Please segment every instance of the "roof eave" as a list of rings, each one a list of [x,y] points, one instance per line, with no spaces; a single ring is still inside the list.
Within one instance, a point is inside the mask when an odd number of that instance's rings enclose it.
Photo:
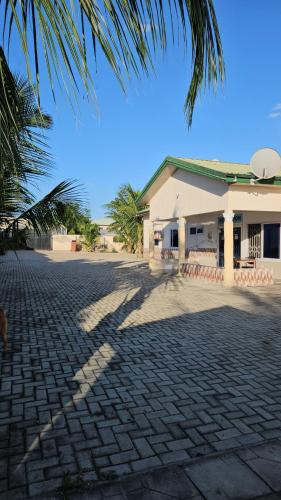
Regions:
[[[166,167],[170,165],[175,167],[175,169],[179,168],[195,174],[202,175],[211,179],[220,181],[229,184],[243,185],[250,184],[255,177],[251,174],[246,174],[224,173],[218,170],[210,169],[188,161],[168,156],[164,160],[141,192],[137,200],[138,203],[140,203],[155,181]],[[273,181],[271,179],[255,180],[255,184],[260,185],[270,185],[281,186],[281,177],[275,177]]]
[[[227,178],[227,175],[219,171],[199,166],[183,160],[178,159],[173,157],[167,156],[156,171],[149,181],[145,186],[137,199],[137,203],[141,203],[141,201],[144,196],[165,168],[169,165],[194,173],[208,177],[217,180],[228,183],[230,182],[234,182],[234,180],[231,181],[230,178]]]

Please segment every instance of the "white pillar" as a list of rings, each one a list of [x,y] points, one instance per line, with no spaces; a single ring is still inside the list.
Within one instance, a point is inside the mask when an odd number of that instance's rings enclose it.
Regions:
[[[186,245],[186,218],[182,217],[178,219],[178,248],[179,256],[178,254],[179,260],[179,268],[181,263],[185,261]]]
[[[149,221],[149,259],[153,259],[154,255],[154,221]]]
[[[223,212],[224,220],[224,286],[233,286],[234,277],[233,254],[233,222],[234,212]]]

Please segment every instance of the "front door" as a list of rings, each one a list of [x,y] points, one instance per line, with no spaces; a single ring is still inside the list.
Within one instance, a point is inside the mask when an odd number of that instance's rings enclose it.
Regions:
[[[233,257],[237,259],[241,258],[241,227],[234,227],[233,232]],[[223,228],[219,228],[219,267],[223,267],[224,265],[224,230]]]

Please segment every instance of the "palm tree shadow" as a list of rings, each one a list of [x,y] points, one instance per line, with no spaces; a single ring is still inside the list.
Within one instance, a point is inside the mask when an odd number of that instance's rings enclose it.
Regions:
[[[42,440],[49,440],[53,438],[62,446],[67,445],[71,437],[57,436],[65,423],[65,417],[72,413],[75,419],[75,412],[84,402],[95,409],[92,415],[93,422],[110,417],[115,412],[111,404],[103,410],[103,414],[99,416],[101,410],[95,390],[100,391],[99,378],[110,371],[110,366],[116,367],[122,358],[114,349],[110,348],[112,336],[122,335],[122,325],[134,311],[139,310],[155,289],[162,284],[167,284],[168,277],[148,277],[147,264],[117,260],[109,263],[102,261],[94,263],[81,258],[62,263],[57,263],[47,259],[43,254],[39,254],[31,271],[22,256],[17,264],[12,258],[11,267],[18,266],[19,273],[23,271],[34,280],[31,290],[29,282],[20,284],[13,292],[16,302],[9,302],[10,291],[2,296],[9,312],[10,328],[15,332],[10,351],[3,360],[3,376],[10,373],[13,365],[18,362],[19,356],[25,352],[25,364],[31,371],[30,382],[46,390],[45,401],[43,396],[42,407],[53,402],[53,409],[48,418],[39,409],[35,418],[24,419],[11,425],[10,435],[13,442],[23,449],[23,435],[33,424],[33,439],[28,439],[28,446],[16,468],[15,478],[27,463],[38,456]],[[100,319],[88,333],[81,328],[81,318],[85,309],[93,306],[114,293],[120,293],[121,300],[117,307]],[[48,346],[46,352],[41,352],[40,344]],[[93,273],[93,266],[98,266],[99,274]],[[105,286],[101,286],[106,276],[110,276]],[[36,393],[31,397],[36,404]],[[85,381],[85,372],[91,375]],[[87,430],[89,436],[96,432]],[[48,383],[51,377],[55,385]],[[79,269],[79,280],[77,280],[77,269]],[[172,278],[177,286],[177,278]]]
[[[41,450],[55,443],[56,453],[53,458],[62,471],[77,475],[77,454],[85,452],[91,455],[92,467],[99,474],[99,458],[107,453],[104,428],[108,425],[118,429],[118,434],[129,433],[132,440],[160,432],[163,424],[160,417],[154,416],[152,432],[146,413],[151,412],[150,399],[159,411],[168,415],[164,398],[180,397],[180,403],[189,410],[182,425],[173,422],[164,424],[172,436],[188,437],[188,430],[184,425],[189,418],[195,418],[198,410],[208,403],[215,408],[224,396],[229,398],[234,385],[239,383],[230,378],[223,395],[208,387],[205,402],[200,400],[204,385],[200,386],[202,371],[213,366],[214,388],[217,369],[222,370],[227,382],[227,373],[242,369],[242,376],[249,377],[249,362],[255,371],[253,352],[255,348],[259,363],[271,363],[272,346],[262,342],[266,334],[256,332],[261,325],[267,328],[268,320],[260,314],[255,315],[227,307],[191,314],[186,311],[179,315],[153,321],[153,308],[150,318],[139,316],[142,306],[160,286],[159,301],[164,290],[177,290],[181,293],[181,278],[148,276],[147,264],[130,263],[126,266],[123,260],[90,262],[81,257],[62,263],[48,261],[44,255],[29,270],[22,257],[18,270],[26,279],[16,290],[17,305],[8,302],[9,290],[3,297],[10,309],[11,323],[15,331],[14,345],[17,349],[3,364],[3,380],[24,361],[25,386],[22,393],[2,393],[3,404],[18,403],[19,399],[29,395],[29,405],[37,404],[37,390],[41,394],[40,406],[11,423],[9,433],[9,464],[15,484],[19,483],[24,471],[30,468],[33,461],[43,462]],[[250,324],[247,341],[238,327],[226,338],[225,317],[234,325]],[[91,323],[96,310],[103,309],[102,300],[112,300],[111,311],[96,318],[93,327]],[[118,453],[121,449],[113,442],[108,445],[111,453]],[[90,318],[88,330],[83,327],[86,314],[90,307]],[[79,462],[80,471],[91,467]],[[139,311],[137,324],[133,323],[135,311]],[[243,350],[236,348],[245,341]],[[13,457],[16,453],[18,460],[16,464]],[[199,452],[205,453],[209,445]],[[257,336],[261,341],[256,345]],[[148,401],[143,395],[149,394]]]

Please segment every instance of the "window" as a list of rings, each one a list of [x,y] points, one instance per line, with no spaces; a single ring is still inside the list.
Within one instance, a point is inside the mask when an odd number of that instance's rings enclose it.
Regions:
[[[154,244],[155,246],[159,246],[159,244],[160,240],[158,239],[154,239]]]
[[[170,235],[171,235],[170,246],[173,248],[178,248],[178,230],[176,229],[172,229]]]
[[[276,223],[277,224],[264,224],[264,241],[263,256],[266,258],[272,258],[279,259],[280,257],[280,224]]]
[[[194,227],[196,226],[192,227],[190,227],[190,235],[202,234],[204,229],[203,226]]]

